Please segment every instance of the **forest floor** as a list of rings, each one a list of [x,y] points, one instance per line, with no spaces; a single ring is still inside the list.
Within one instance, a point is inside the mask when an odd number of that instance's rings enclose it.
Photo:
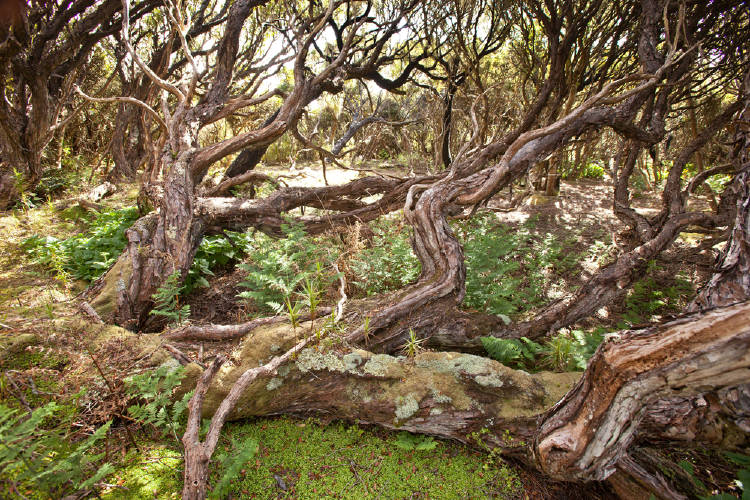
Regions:
[[[103,328],[80,322],[76,299],[89,282],[77,278],[62,254],[67,247],[32,243],[56,251],[34,254],[29,238],[56,238],[61,240],[92,235],[91,216],[73,202],[86,186],[77,192],[33,208],[0,214],[0,370],[0,404],[19,409],[35,408],[53,400],[62,403],[69,427],[67,435],[79,439],[110,418],[116,421],[103,451],[116,470],[100,484],[100,495],[107,498],[178,498],[181,485],[179,443],[153,426],[132,424],[126,410],[133,399],[124,386],[124,376],[153,367],[149,351],[133,350],[127,342],[111,341]],[[227,425],[217,455],[232,455],[233,444],[253,441],[259,448],[225,490],[229,498],[612,498],[607,486],[552,483],[525,468],[463,445],[416,438],[410,435],[343,423],[282,418],[257,418]],[[524,255],[508,254],[507,259],[527,259],[541,248],[550,262],[524,261],[511,277],[527,269],[538,281],[517,280],[517,289],[495,306],[517,319],[580,285],[598,267],[610,259],[619,226],[610,209],[611,185],[599,179],[563,183],[560,195],[549,199],[536,195],[516,209],[507,207],[508,193],[500,193],[488,208],[492,218],[508,235],[523,232]],[[656,321],[677,313],[709,274],[714,255],[710,248],[698,248],[704,236],[687,234],[657,260],[625,301],[603,310],[579,328],[614,328]],[[196,289],[185,298],[194,322],[231,323],[256,312],[236,297],[248,272],[226,262],[206,276],[209,286]],[[691,472],[670,471],[675,481],[701,480],[709,492],[731,488],[733,469],[720,457],[676,449],[674,461],[689,461]],[[118,193],[103,202],[108,209],[124,209],[134,204],[138,188],[122,185]],[[304,166],[288,184],[323,184],[320,172]],[[638,195],[635,206],[645,214],[656,210],[660,201],[647,191]],[[361,298],[388,288],[383,281],[359,284],[352,293]],[[354,178],[358,172],[328,169],[328,182],[335,184]],[[75,254],[81,261],[102,259],[101,250],[89,240],[77,242],[97,255]],[[457,231],[487,246],[495,241],[478,238],[476,228],[457,225]],[[480,308],[490,303],[486,297],[469,293],[467,307]],[[31,498],[45,498],[45,493],[30,489],[21,493]],[[394,244],[408,252],[406,235]],[[395,264],[387,259],[380,264],[388,271]],[[198,346],[181,346],[195,356]],[[574,256],[575,265],[564,263],[566,256]],[[162,342],[153,334],[154,351]],[[138,441],[139,451],[130,445],[130,439]],[[218,481],[222,471],[218,467],[213,481]],[[124,432],[127,424],[136,436]]]

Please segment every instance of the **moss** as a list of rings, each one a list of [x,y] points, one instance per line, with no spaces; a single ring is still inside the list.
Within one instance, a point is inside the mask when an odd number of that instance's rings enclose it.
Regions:
[[[260,451],[243,469],[243,473],[231,484],[232,498],[276,499],[281,497],[300,499],[341,498],[352,499],[381,498],[466,498],[469,494],[473,499],[518,498],[523,492],[516,471],[501,461],[488,465],[485,455],[455,443],[439,441],[435,449],[423,451],[401,449],[395,445],[396,434],[368,430],[338,422],[322,426],[314,420],[300,421],[288,418],[251,420],[227,425],[225,432],[227,438],[217,451],[231,453],[227,443],[232,439],[239,441],[254,439],[259,442]],[[223,471],[213,468],[210,483],[215,484]],[[283,491],[278,486],[275,476],[283,480],[287,489]]]
[[[539,381],[544,387],[547,394],[546,404],[551,406],[559,401],[563,396],[569,392],[582,376],[582,372],[565,372],[561,373],[553,372],[540,372],[534,374],[534,378]]]
[[[15,355],[24,351],[28,346],[36,345],[39,341],[38,337],[34,334],[28,333],[0,338],[0,362]]]
[[[144,448],[142,452],[131,452],[126,458],[124,465],[118,469],[108,482],[119,485],[100,492],[101,497],[107,499],[127,499],[144,498],[177,499],[181,490],[181,471],[182,458],[179,452],[163,446]]]
[[[242,396],[230,420],[260,414],[273,406],[275,398],[299,397],[296,381],[304,385],[311,382],[303,375],[312,372],[330,372],[354,375],[343,385],[350,400],[393,409],[397,422],[409,419],[419,410],[419,401],[431,397],[435,404],[445,405],[442,410],[468,411],[476,408],[504,419],[539,414],[555,402],[574,382],[578,375],[558,374],[554,377],[543,374],[531,374],[504,366],[493,360],[467,354],[427,352],[421,353],[412,360],[359,350],[342,353],[335,351],[321,351],[319,346],[302,350],[296,360],[280,370],[275,379],[261,379],[253,383]],[[204,415],[209,417],[213,413],[239,376],[246,370],[257,366],[269,358],[269,349],[276,344],[287,350],[298,340],[288,323],[258,328],[244,339],[231,355],[238,363],[224,365],[214,379],[205,399]]]
[[[91,300],[91,305],[105,321],[113,320],[115,307],[117,302],[117,295],[119,290],[124,287],[124,283],[128,282],[132,273],[132,268],[129,260],[126,254],[122,254],[109,271],[102,278],[103,283],[101,289],[92,302]]]

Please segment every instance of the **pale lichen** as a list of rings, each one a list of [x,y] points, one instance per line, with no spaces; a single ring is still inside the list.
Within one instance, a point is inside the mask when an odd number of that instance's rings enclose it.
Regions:
[[[322,353],[313,348],[309,348],[301,351],[295,363],[298,369],[303,372],[325,370],[336,372],[346,372],[346,367],[341,359],[335,353]]]
[[[266,384],[266,388],[269,392],[270,391],[274,390],[280,387],[283,383],[283,378],[275,377],[274,377]]]
[[[492,371],[492,362],[486,358],[467,354],[448,354],[440,356],[430,355],[419,357],[416,362],[418,367],[441,373],[450,374],[457,378],[462,375],[467,375],[474,376],[487,373]]]
[[[342,359],[344,365],[347,371],[352,372],[356,371],[363,360],[362,356],[357,353],[353,352],[343,356]]]
[[[419,403],[412,394],[408,394],[408,395],[400,397],[396,399],[395,415],[397,420],[403,421],[408,419],[416,413],[419,409]]]
[[[348,384],[347,389],[347,393],[348,397],[354,401],[360,401],[364,403],[368,403],[373,401],[373,396],[369,394],[369,393],[365,387],[361,387],[352,382]]]
[[[434,400],[438,403],[445,403],[447,404],[452,402],[453,398],[447,395],[441,393],[437,390],[433,388],[432,390],[431,388],[431,393]]]
[[[479,384],[486,387],[501,387],[504,385],[504,381],[499,377],[497,373],[492,373],[488,375],[480,375],[475,377],[475,381]]]
[[[398,359],[388,355],[378,354],[374,354],[367,362],[362,369],[364,373],[375,376],[384,377],[389,375],[389,370],[399,365],[397,360]]]

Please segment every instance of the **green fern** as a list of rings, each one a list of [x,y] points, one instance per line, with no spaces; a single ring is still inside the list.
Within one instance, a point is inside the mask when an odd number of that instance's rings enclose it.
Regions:
[[[257,441],[251,438],[247,438],[243,440],[233,438],[229,446],[214,456],[211,461],[218,463],[220,470],[223,470],[221,478],[213,487],[209,495],[210,498],[220,499],[227,498],[231,491],[231,482],[235,479],[239,477],[245,464],[257,453],[259,446]]]
[[[572,332],[559,334],[541,345],[525,337],[518,339],[501,339],[493,337],[482,337],[481,341],[489,356],[504,365],[529,371],[534,371],[540,369],[549,369],[557,371],[568,371],[585,370],[588,360],[592,356],[603,339],[603,329],[598,329],[588,333],[578,330]]]
[[[351,267],[357,279],[353,283],[368,295],[372,295],[402,288],[417,279],[421,268],[420,262],[413,253],[410,241],[411,230],[404,226],[402,221],[390,218],[385,218],[370,225],[374,233],[371,247],[359,252],[351,261]]]
[[[429,451],[435,449],[439,443],[432,438],[433,437],[413,434],[406,432],[400,432],[394,442],[395,446],[401,449],[406,450]]]
[[[315,281],[318,289],[323,289],[335,278],[329,264],[336,258],[337,250],[333,245],[321,245],[320,240],[307,237],[303,224],[282,224],[283,238],[275,240],[265,235],[257,235],[253,249],[248,253],[247,261],[238,267],[247,272],[246,279],[239,284],[246,289],[237,296],[247,299],[262,312],[272,312],[278,314],[284,312],[285,299],[300,292],[306,282],[311,280]]]
[[[168,365],[163,365],[153,371],[143,374],[133,376],[126,380],[127,392],[131,398],[139,401],[128,408],[128,415],[142,424],[152,426],[161,432],[167,432],[179,442],[179,435],[188,403],[192,395],[192,391],[185,394],[177,401],[173,401],[173,394],[185,375],[185,369],[181,367],[175,368]]]
[[[0,404],[0,482],[7,480],[17,484],[32,486],[47,492],[50,498],[61,498],[67,494],[92,488],[105,477],[115,471],[110,463],[99,464],[105,453],[93,453],[94,446],[107,435],[111,422],[106,423],[85,439],[76,443],[71,443],[67,433],[71,427],[69,418],[58,422],[57,426],[49,427],[50,421],[54,421],[64,414],[64,408],[53,401],[27,414],[19,415],[17,410]]]
[[[170,320],[170,324],[175,325],[180,325],[187,321],[190,315],[190,306],[186,305],[180,306],[179,299],[182,289],[179,282],[180,278],[180,273],[177,271],[168,276],[164,283],[152,297],[155,303],[154,309],[150,310],[151,315],[163,316]]]

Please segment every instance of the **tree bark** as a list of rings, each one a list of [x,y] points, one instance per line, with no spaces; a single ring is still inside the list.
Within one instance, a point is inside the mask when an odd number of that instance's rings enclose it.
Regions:
[[[731,158],[737,174],[728,190],[737,198],[736,211],[733,228],[725,247],[717,259],[715,273],[709,281],[699,292],[697,296],[688,307],[687,311],[693,311],[726,305],[750,299],[750,70],[745,76],[744,82],[745,98],[744,107],[739,116]]]

